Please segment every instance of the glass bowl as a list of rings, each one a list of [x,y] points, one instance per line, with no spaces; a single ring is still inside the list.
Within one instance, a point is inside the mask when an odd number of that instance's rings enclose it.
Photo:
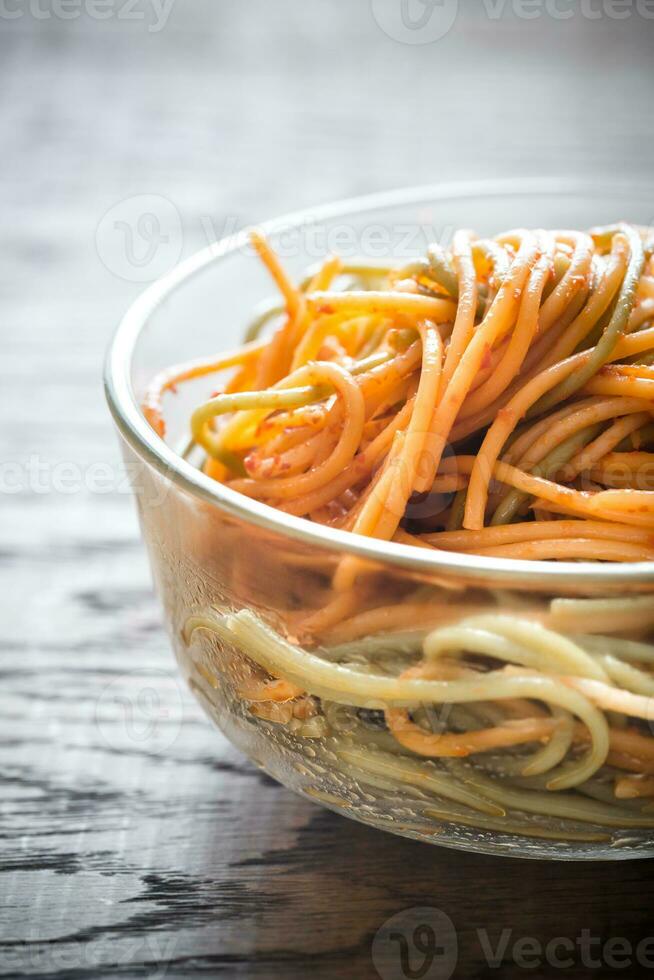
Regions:
[[[415,642],[416,631],[484,609],[525,616],[535,609],[556,609],[561,629],[574,630],[579,610],[613,637],[631,637],[654,617],[654,564],[548,563],[437,553],[358,537],[289,516],[217,484],[175,451],[186,439],[190,410],[207,392],[207,378],[184,386],[165,400],[166,441],[153,432],[139,411],[139,400],[151,376],[167,366],[238,346],[253,308],[273,292],[266,272],[255,259],[242,233],[196,254],[140,296],[121,323],[106,360],[106,390],[137,499],[142,528],[168,628],[182,672],[209,716],[254,762],[291,789],[346,816],[395,833],[456,848],[521,857],[568,859],[619,859],[654,856],[654,831],[645,828],[577,822],[491,802],[487,790],[493,779],[465,760],[417,764],[389,751],[379,698],[340,696],[330,665],[346,663],[363,677],[370,657],[383,660]],[[290,272],[296,276],[330,250],[374,260],[419,256],[431,240],[446,244],[456,227],[471,227],[484,235],[512,227],[588,227],[621,219],[646,225],[654,212],[654,194],[651,185],[532,180],[427,187],[376,195],[304,212],[262,226]],[[312,643],[332,673],[315,684],[321,700],[309,697],[275,703],[258,700],[269,675],[297,680],[292,663],[311,614]],[[367,587],[365,611],[347,594],[335,602],[330,583],[335,565],[346,557],[356,561]],[[361,639],[373,637],[362,655]]]

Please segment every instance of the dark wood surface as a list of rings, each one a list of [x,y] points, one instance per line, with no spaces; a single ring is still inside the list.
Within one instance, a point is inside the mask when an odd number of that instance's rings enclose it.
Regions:
[[[100,386],[101,353],[121,312],[141,288],[97,232],[105,212],[135,195],[156,194],[172,202],[181,219],[180,253],[189,254],[212,235],[289,209],[369,190],[453,178],[579,171],[648,176],[654,143],[651,57],[654,23],[640,16],[526,20],[506,11],[493,20],[478,3],[460,4],[458,20],[446,38],[423,46],[400,43],[380,30],[367,1],[177,0],[162,31],[149,31],[151,5],[140,4],[146,20],[128,20],[123,3],[101,24],[83,6],[77,19],[37,18],[25,2],[14,20],[0,14],[2,255],[0,393],[2,492],[0,503],[0,976],[56,978],[149,977],[404,977],[372,941],[385,920],[406,909],[437,908],[450,917],[458,936],[457,977],[559,976],[565,946],[553,947],[529,970],[516,940],[572,942],[570,976],[650,976],[654,949],[645,947],[627,968],[621,939],[634,945],[654,933],[652,866],[649,862],[577,866],[491,859],[431,848],[369,830],[296,798],[264,776],[214,730],[176,678]],[[409,943],[426,914],[413,911],[401,926]],[[422,976],[450,976],[451,934],[445,960]],[[483,951],[504,941],[497,963]],[[583,950],[584,929],[596,941]]]

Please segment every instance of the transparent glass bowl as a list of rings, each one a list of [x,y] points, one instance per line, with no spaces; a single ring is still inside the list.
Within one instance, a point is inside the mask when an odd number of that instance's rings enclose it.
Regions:
[[[417,595],[420,607],[452,605],[458,610],[535,608],[561,598],[650,597],[654,604],[654,565],[527,562],[431,552],[356,537],[291,517],[235,493],[208,478],[174,451],[186,438],[190,410],[207,391],[206,381],[183,386],[165,402],[166,442],[153,432],[137,407],[145,385],[160,368],[237,347],[255,305],[272,294],[269,279],[248,248],[246,235],[240,234],[203,250],[147,290],[128,312],[115,337],[107,359],[106,390],[136,494],[142,528],[171,638],[182,670],[197,698],[222,731],[260,766],[288,787],[342,814],[393,832],[450,847],[524,857],[570,859],[615,859],[654,856],[653,831],[585,827],[570,840],[559,820],[511,813],[478,819],[463,807],[452,820],[445,800],[361,767],[348,750],[375,750],[379,734],[379,713],[323,705],[317,718],[289,716],[288,706],[272,712],[244,695],[261,671],[248,655],[247,645],[226,630],[192,629],[193,618],[249,610],[281,636],[293,640],[293,623],[330,602],[330,578],[337,561],[348,555],[360,558],[380,607],[403,606],[410,627]],[[530,180],[430,187],[377,195],[297,214],[263,226],[287,267],[297,276],[328,251],[380,260],[421,255],[430,241],[447,242],[456,227],[472,227],[482,235],[517,226],[582,228],[622,219],[646,225],[654,212],[652,186]],[[382,612],[348,626],[347,638],[381,630]],[[626,621],[614,635],[630,636],[631,624]],[[332,626],[332,643],[339,639],[338,623]]]

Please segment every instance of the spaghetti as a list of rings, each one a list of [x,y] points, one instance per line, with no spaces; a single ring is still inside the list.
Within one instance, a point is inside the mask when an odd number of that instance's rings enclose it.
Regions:
[[[263,235],[253,232],[252,243],[282,295],[256,314],[242,349],[172,369],[154,378],[144,397],[143,412],[160,436],[165,436],[164,400],[180,384],[212,385],[191,416],[190,429],[199,466],[229,488],[298,517],[358,534],[430,550],[529,561],[652,562],[654,557],[654,264],[652,244],[642,229],[619,224],[587,232],[514,230],[485,240],[468,231],[457,231],[450,250],[435,246],[411,264],[374,266],[329,256],[299,284],[292,281]],[[603,828],[651,828],[654,821],[647,802],[654,797],[654,603],[650,596],[625,599],[556,600],[509,614],[457,598],[456,587],[439,582],[438,596],[419,583],[399,600],[369,586],[369,570],[359,558],[345,557],[333,562],[312,607],[287,611],[280,631],[252,612],[210,607],[190,612],[182,630],[188,646],[207,636],[250,666],[232,686],[232,697],[263,725],[282,726],[300,738],[330,738],[329,757],[353,781],[425,800],[440,820],[537,833],[530,817],[560,820],[560,835],[574,841]]]
[[[653,259],[638,228],[618,225],[586,233],[514,231],[487,241],[458,231],[450,252],[433,246],[424,259],[407,266],[366,269],[360,283],[372,288],[338,289],[352,269],[332,255],[299,287],[292,282],[262,234],[252,233],[253,244],[280,290],[283,302],[247,332],[251,339],[240,351],[159,374],[146,393],[143,410],[160,435],[164,431],[162,397],[178,384],[233,369],[232,378],[194,411],[190,431],[206,455],[203,468],[230,487],[298,516],[389,541],[408,530],[420,545],[439,548],[438,532],[461,531],[448,547],[470,553],[485,551],[482,530],[490,526],[532,524],[529,546],[508,553],[528,559],[631,561],[654,559],[654,497],[651,423],[654,415],[654,372],[646,362],[654,350]],[[433,493],[457,493],[456,507],[443,507],[414,528],[411,518],[412,504]],[[536,508],[578,520],[576,534],[568,533],[569,520],[561,520],[562,534],[540,537]],[[627,436],[636,439],[643,434],[638,453],[617,455]],[[253,335],[276,318],[278,322],[267,342]],[[644,529],[639,551],[628,533],[633,525]],[[613,545],[600,545],[603,523]]]

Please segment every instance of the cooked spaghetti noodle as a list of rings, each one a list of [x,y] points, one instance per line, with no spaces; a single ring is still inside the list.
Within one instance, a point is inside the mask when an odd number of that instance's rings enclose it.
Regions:
[[[183,382],[206,383],[210,391],[189,419],[194,454],[205,473],[234,490],[298,517],[357,534],[428,550],[533,561],[653,562],[654,545],[654,244],[641,229],[620,224],[588,232],[514,230],[487,240],[458,231],[449,250],[434,246],[412,264],[375,266],[328,257],[299,284],[293,282],[261,233],[252,233],[252,242],[282,296],[258,312],[239,351],[170,369],[152,380],[142,410],[159,435],[165,436],[164,398]],[[374,572],[360,559],[344,556],[331,564],[312,600],[275,613],[277,629],[255,614],[220,606],[190,610],[183,631],[187,645],[211,636],[248,668],[231,686],[232,695],[260,725],[282,725],[299,739],[329,737],[329,760],[354,782],[403,793],[443,820],[548,835],[528,817],[561,820],[561,837],[592,840],[599,828],[654,828],[654,736],[654,601],[650,595],[621,599],[556,599],[511,612],[457,598],[456,586],[420,584],[399,598],[375,589]]]

